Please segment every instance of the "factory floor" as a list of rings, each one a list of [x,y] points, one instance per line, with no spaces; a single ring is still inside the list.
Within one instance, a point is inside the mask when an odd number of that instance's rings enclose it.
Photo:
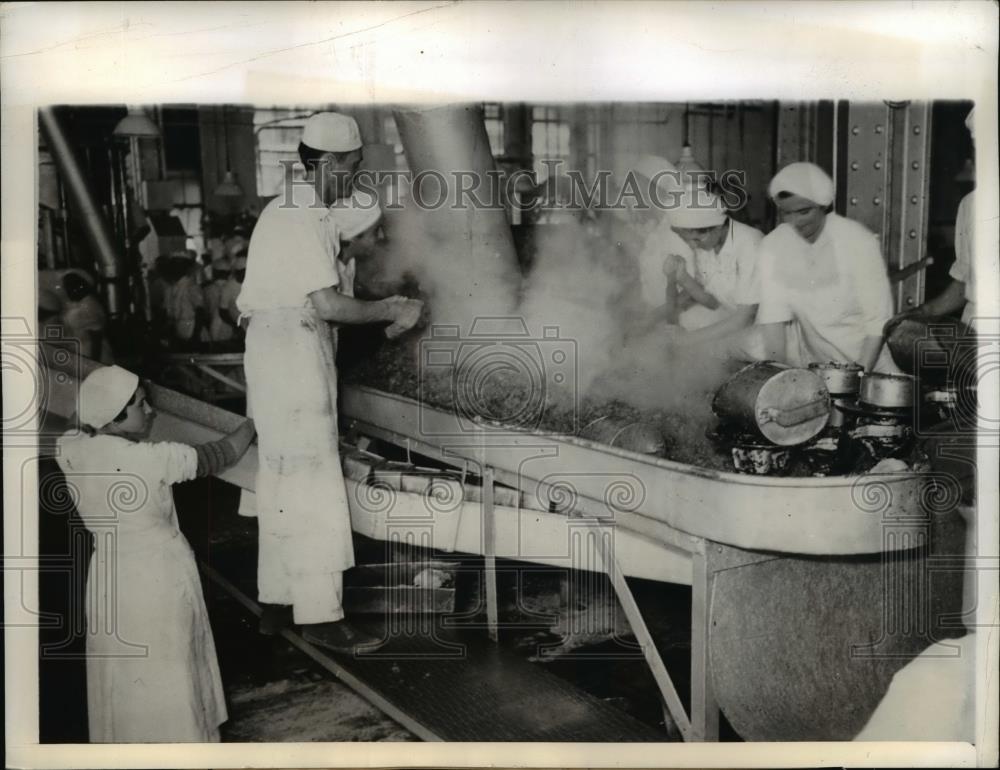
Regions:
[[[666,724],[654,680],[629,634],[627,624],[607,583],[579,573],[567,574],[531,565],[500,561],[498,571],[500,616],[503,626],[496,656],[491,656],[485,630],[480,627],[459,631],[474,648],[483,651],[482,671],[499,669],[498,681],[505,679],[503,666],[510,666],[510,679],[535,671],[552,685],[554,695],[572,702],[577,692],[581,710],[614,718],[632,726],[633,740],[679,740],[675,727]],[[247,742],[336,741],[410,741],[422,738],[373,706],[305,652],[282,637],[263,637],[257,633],[257,620],[243,603],[211,579],[203,581],[229,709],[229,719],[222,729],[222,741]],[[174,487],[181,527],[201,561],[252,598],[256,558],[256,520],[237,515],[238,489],[217,480],[205,479]],[[690,589],[638,580],[630,583],[682,699],[687,700],[690,659]],[[85,678],[82,659],[69,657],[43,659],[41,670],[41,741],[78,742],[86,740]],[[456,613],[480,624],[481,595],[477,556],[463,559],[456,584]],[[42,497],[42,543],[52,553],[64,553],[65,516],[47,515]],[[387,552],[385,543],[355,537],[355,549],[358,563],[382,562],[415,555]],[[59,603],[65,604],[65,588],[55,576],[43,580],[42,603],[59,615]],[[363,616],[358,620],[377,633],[379,616]],[[434,706],[419,698],[409,702],[415,712]],[[448,696],[428,686],[425,697],[430,700]],[[74,639],[65,650],[82,652],[82,639]],[[470,659],[470,683],[476,680],[476,660]],[[723,740],[739,739],[723,724]],[[43,643],[60,635],[54,629],[43,634]],[[590,740],[613,740],[597,730]],[[531,740],[514,732],[508,740]],[[42,476],[54,471],[54,465],[41,469]],[[367,676],[384,670],[369,667]]]

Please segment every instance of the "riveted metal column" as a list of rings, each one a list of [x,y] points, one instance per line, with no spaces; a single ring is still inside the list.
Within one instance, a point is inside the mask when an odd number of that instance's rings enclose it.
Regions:
[[[923,301],[925,286],[925,271],[921,269],[909,269],[926,258],[926,253],[931,117],[930,103],[913,103],[897,108],[898,118],[894,135],[895,149],[894,175],[897,183],[893,196],[893,224],[887,257],[891,276],[896,273],[900,278],[893,283],[893,296],[896,309],[903,310],[916,306]]]
[[[860,222],[879,236],[882,254],[886,254],[888,233],[888,208],[887,201],[891,191],[890,107],[880,102],[876,104],[850,104],[847,132],[845,196],[845,216]]]
[[[860,222],[877,234],[892,283],[894,304],[898,310],[915,306],[922,301],[925,281],[923,271],[929,261],[926,253],[930,119],[930,106],[926,103],[850,104],[846,129],[846,160],[837,186],[845,191],[837,199],[845,215]]]

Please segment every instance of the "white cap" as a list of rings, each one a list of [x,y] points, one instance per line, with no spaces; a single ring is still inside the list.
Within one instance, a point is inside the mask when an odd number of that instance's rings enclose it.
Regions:
[[[696,229],[714,227],[725,223],[728,215],[724,205],[719,196],[706,190],[700,189],[688,190],[678,196],[676,207],[670,209],[668,213],[670,225],[675,228]]]
[[[341,240],[351,240],[377,224],[382,214],[377,198],[370,194],[356,191],[350,198],[331,207],[330,213],[334,220]]]
[[[78,416],[81,424],[88,425],[96,429],[102,428],[109,423],[125,408],[139,384],[138,376],[120,367],[114,365],[97,369],[87,376],[81,385],[79,391],[80,403]]]
[[[301,139],[302,143],[314,149],[326,152],[347,152],[361,148],[362,144],[359,127],[355,119],[349,116],[332,112],[314,114],[306,121]]]
[[[807,199],[821,206],[828,206],[834,201],[834,182],[824,170],[815,164],[806,162],[795,162],[786,166],[771,180],[768,191],[770,197],[774,198],[781,192],[791,193]]]

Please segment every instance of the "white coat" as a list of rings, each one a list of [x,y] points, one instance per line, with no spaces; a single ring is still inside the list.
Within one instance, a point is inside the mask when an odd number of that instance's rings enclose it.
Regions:
[[[332,622],[344,617],[335,586],[340,573],[354,565],[351,523],[338,449],[337,390],[335,362],[336,331],[317,315],[308,294],[342,284],[337,265],[339,238],[334,220],[327,208],[315,205],[311,190],[296,187],[291,201],[273,200],[262,213],[251,238],[246,277],[236,304],[242,314],[250,317],[244,362],[248,388],[248,406],[257,427],[259,452],[256,498],[259,530],[258,593],[260,602],[293,605],[296,623]]]
[[[885,263],[873,233],[858,222],[830,213],[815,243],[809,243],[789,224],[781,224],[761,241],[759,266],[761,279],[757,324],[789,322],[787,355],[790,364],[803,366],[813,362],[858,362],[866,336],[881,336],[884,324],[893,314],[890,287]],[[885,347],[875,369],[897,371]]]
[[[219,740],[218,727],[227,716],[216,652],[194,556],[177,523],[171,485],[195,478],[198,458],[192,446],[168,442],[133,442],[113,435],[83,436],[70,433],[60,439],[57,459],[84,524],[93,533],[95,545],[87,580],[87,687],[90,742],[206,742]]]

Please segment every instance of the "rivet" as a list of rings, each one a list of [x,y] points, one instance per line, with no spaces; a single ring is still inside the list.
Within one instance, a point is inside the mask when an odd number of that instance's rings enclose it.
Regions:
[[[859,135],[860,131],[860,130],[859,126],[854,126],[851,130],[852,135],[856,135],[855,136]]]
[[[876,170],[882,169],[882,165],[881,161],[875,161],[873,165]]]
[[[921,132],[921,128],[918,124],[913,127],[913,133],[918,136]]]
[[[856,162],[852,162],[851,166],[852,170],[858,170],[860,166],[859,163],[855,161]]]
[[[873,204],[877,206],[881,204],[881,199],[878,195],[873,200]]]
[[[910,297],[906,297],[905,303],[909,306],[913,306],[915,303],[914,298]]]
[[[850,200],[851,205],[857,205],[858,203],[858,198],[856,197],[852,197]]]
[[[912,197],[911,195],[910,201],[912,204],[916,204],[920,201],[917,195],[913,195]]]
[[[884,131],[882,125],[876,125],[874,130],[876,134],[880,134]]]
[[[910,230],[908,234],[910,239],[915,239],[917,236],[917,232],[914,230]]]
[[[913,161],[911,165],[911,168],[915,170],[919,169],[919,162],[915,161]]]

